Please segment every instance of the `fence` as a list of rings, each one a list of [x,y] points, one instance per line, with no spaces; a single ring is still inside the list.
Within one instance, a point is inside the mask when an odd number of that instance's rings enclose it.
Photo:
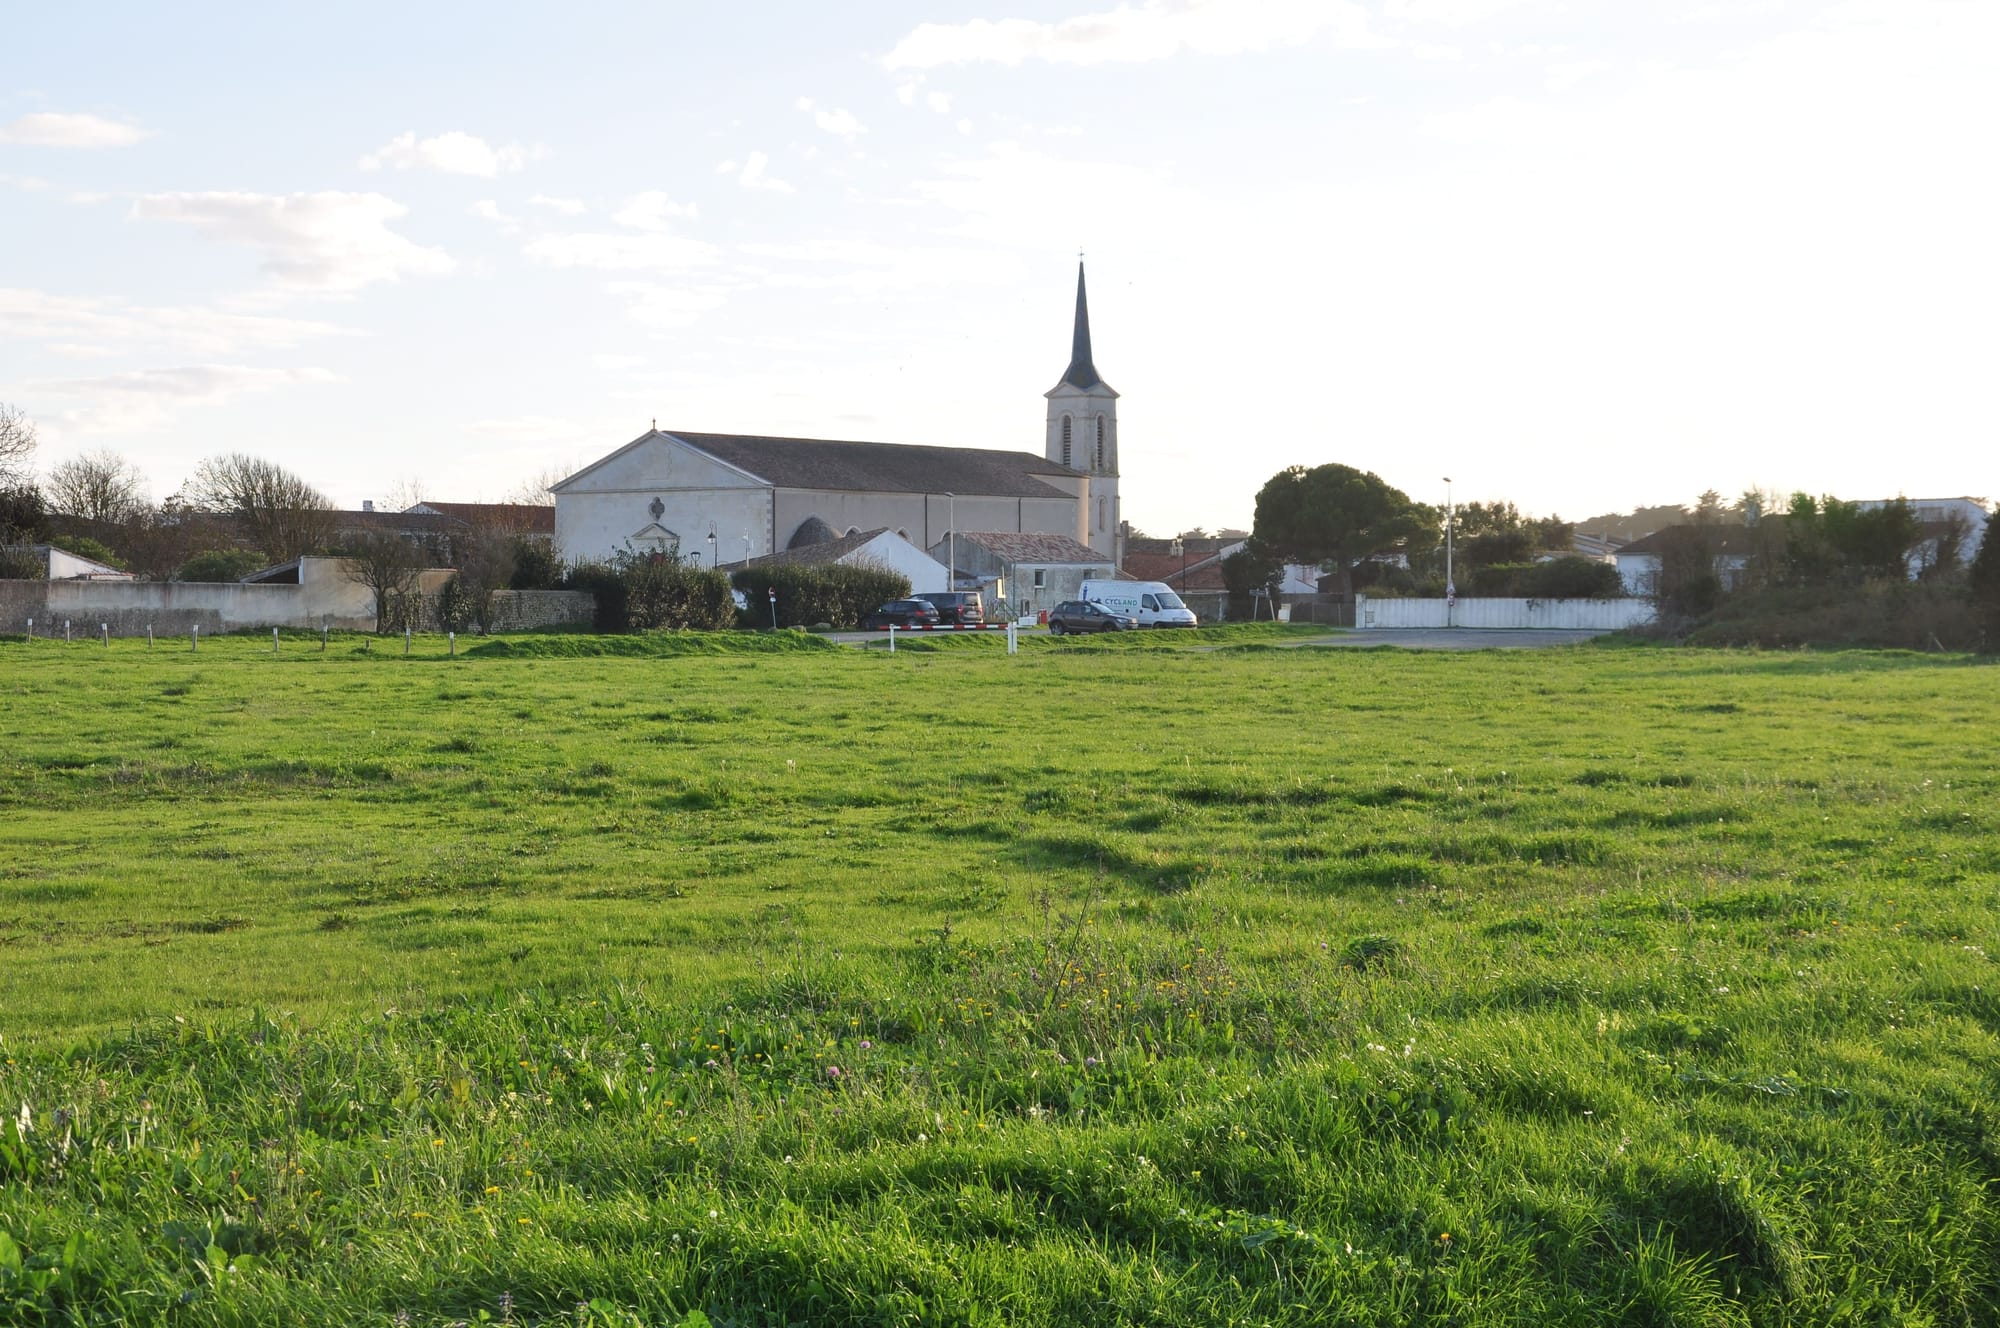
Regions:
[[[1614,630],[1638,626],[1652,620],[1656,611],[1650,599],[1595,599],[1464,598],[1451,607],[1444,599],[1377,598],[1364,595],[1358,597],[1354,625],[1363,629],[1440,628]]]

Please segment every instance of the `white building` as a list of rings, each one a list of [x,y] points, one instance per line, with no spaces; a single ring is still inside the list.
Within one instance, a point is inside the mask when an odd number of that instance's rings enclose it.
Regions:
[[[1047,394],[1044,454],[919,445],[652,430],[554,486],[556,544],[568,559],[605,559],[627,548],[667,552],[708,565],[734,563],[829,539],[886,529],[921,549],[933,548],[953,529],[1066,535],[1116,563],[1120,555],[1116,394],[1098,375],[1092,357],[1085,285],[1080,265],[1070,365]]]
[[[900,573],[910,581],[912,595],[950,590],[947,566],[887,528],[845,536],[739,562],[723,564],[725,570],[776,565],[825,565],[868,566]]]

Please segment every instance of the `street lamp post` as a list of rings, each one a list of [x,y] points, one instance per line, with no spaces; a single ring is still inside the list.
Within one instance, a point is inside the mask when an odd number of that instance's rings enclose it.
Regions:
[[[717,561],[717,535],[715,525],[711,522],[708,529],[707,539],[710,555],[710,566],[714,567],[719,565]]]
[[[1455,509],[1452,502],[1451,489],[1452,479],[1448,476],[1443,478],[1447,486],[1447,581],[1446,596],[1447,616],[1446,627],[1452,626],[1452,613],[1455,606],[1455,584],[1453,576]]]
[[[945,495],[948,501],[948,581],[947,590],[956,591],[955,534],[955,494],[947,491]]]

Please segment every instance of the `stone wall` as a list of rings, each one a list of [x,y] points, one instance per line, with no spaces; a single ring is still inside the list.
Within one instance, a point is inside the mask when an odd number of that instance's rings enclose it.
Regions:
[[[489,608],[489,632],[533,631],[567,627],[589,630],[593,624],[595,612],[595,596],[586,591],[542,590],[502,590],[493,593]]]

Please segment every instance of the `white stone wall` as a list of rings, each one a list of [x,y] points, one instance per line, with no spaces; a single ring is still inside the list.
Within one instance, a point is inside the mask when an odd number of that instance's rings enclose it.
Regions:
[[[771,488],[664,435],[648,435],[564,482],[556,490],[556,542],[559,555],[570,560],[602,560],[614,556],[638,535],[656,524],[678,535],[681,555],[699,553],[705,567],[712,555],[708,537],[712,522],[717,538],[713,556],[725,563],[771,552]],[[662,506],[657,516],[650,510],[656,498]]]

